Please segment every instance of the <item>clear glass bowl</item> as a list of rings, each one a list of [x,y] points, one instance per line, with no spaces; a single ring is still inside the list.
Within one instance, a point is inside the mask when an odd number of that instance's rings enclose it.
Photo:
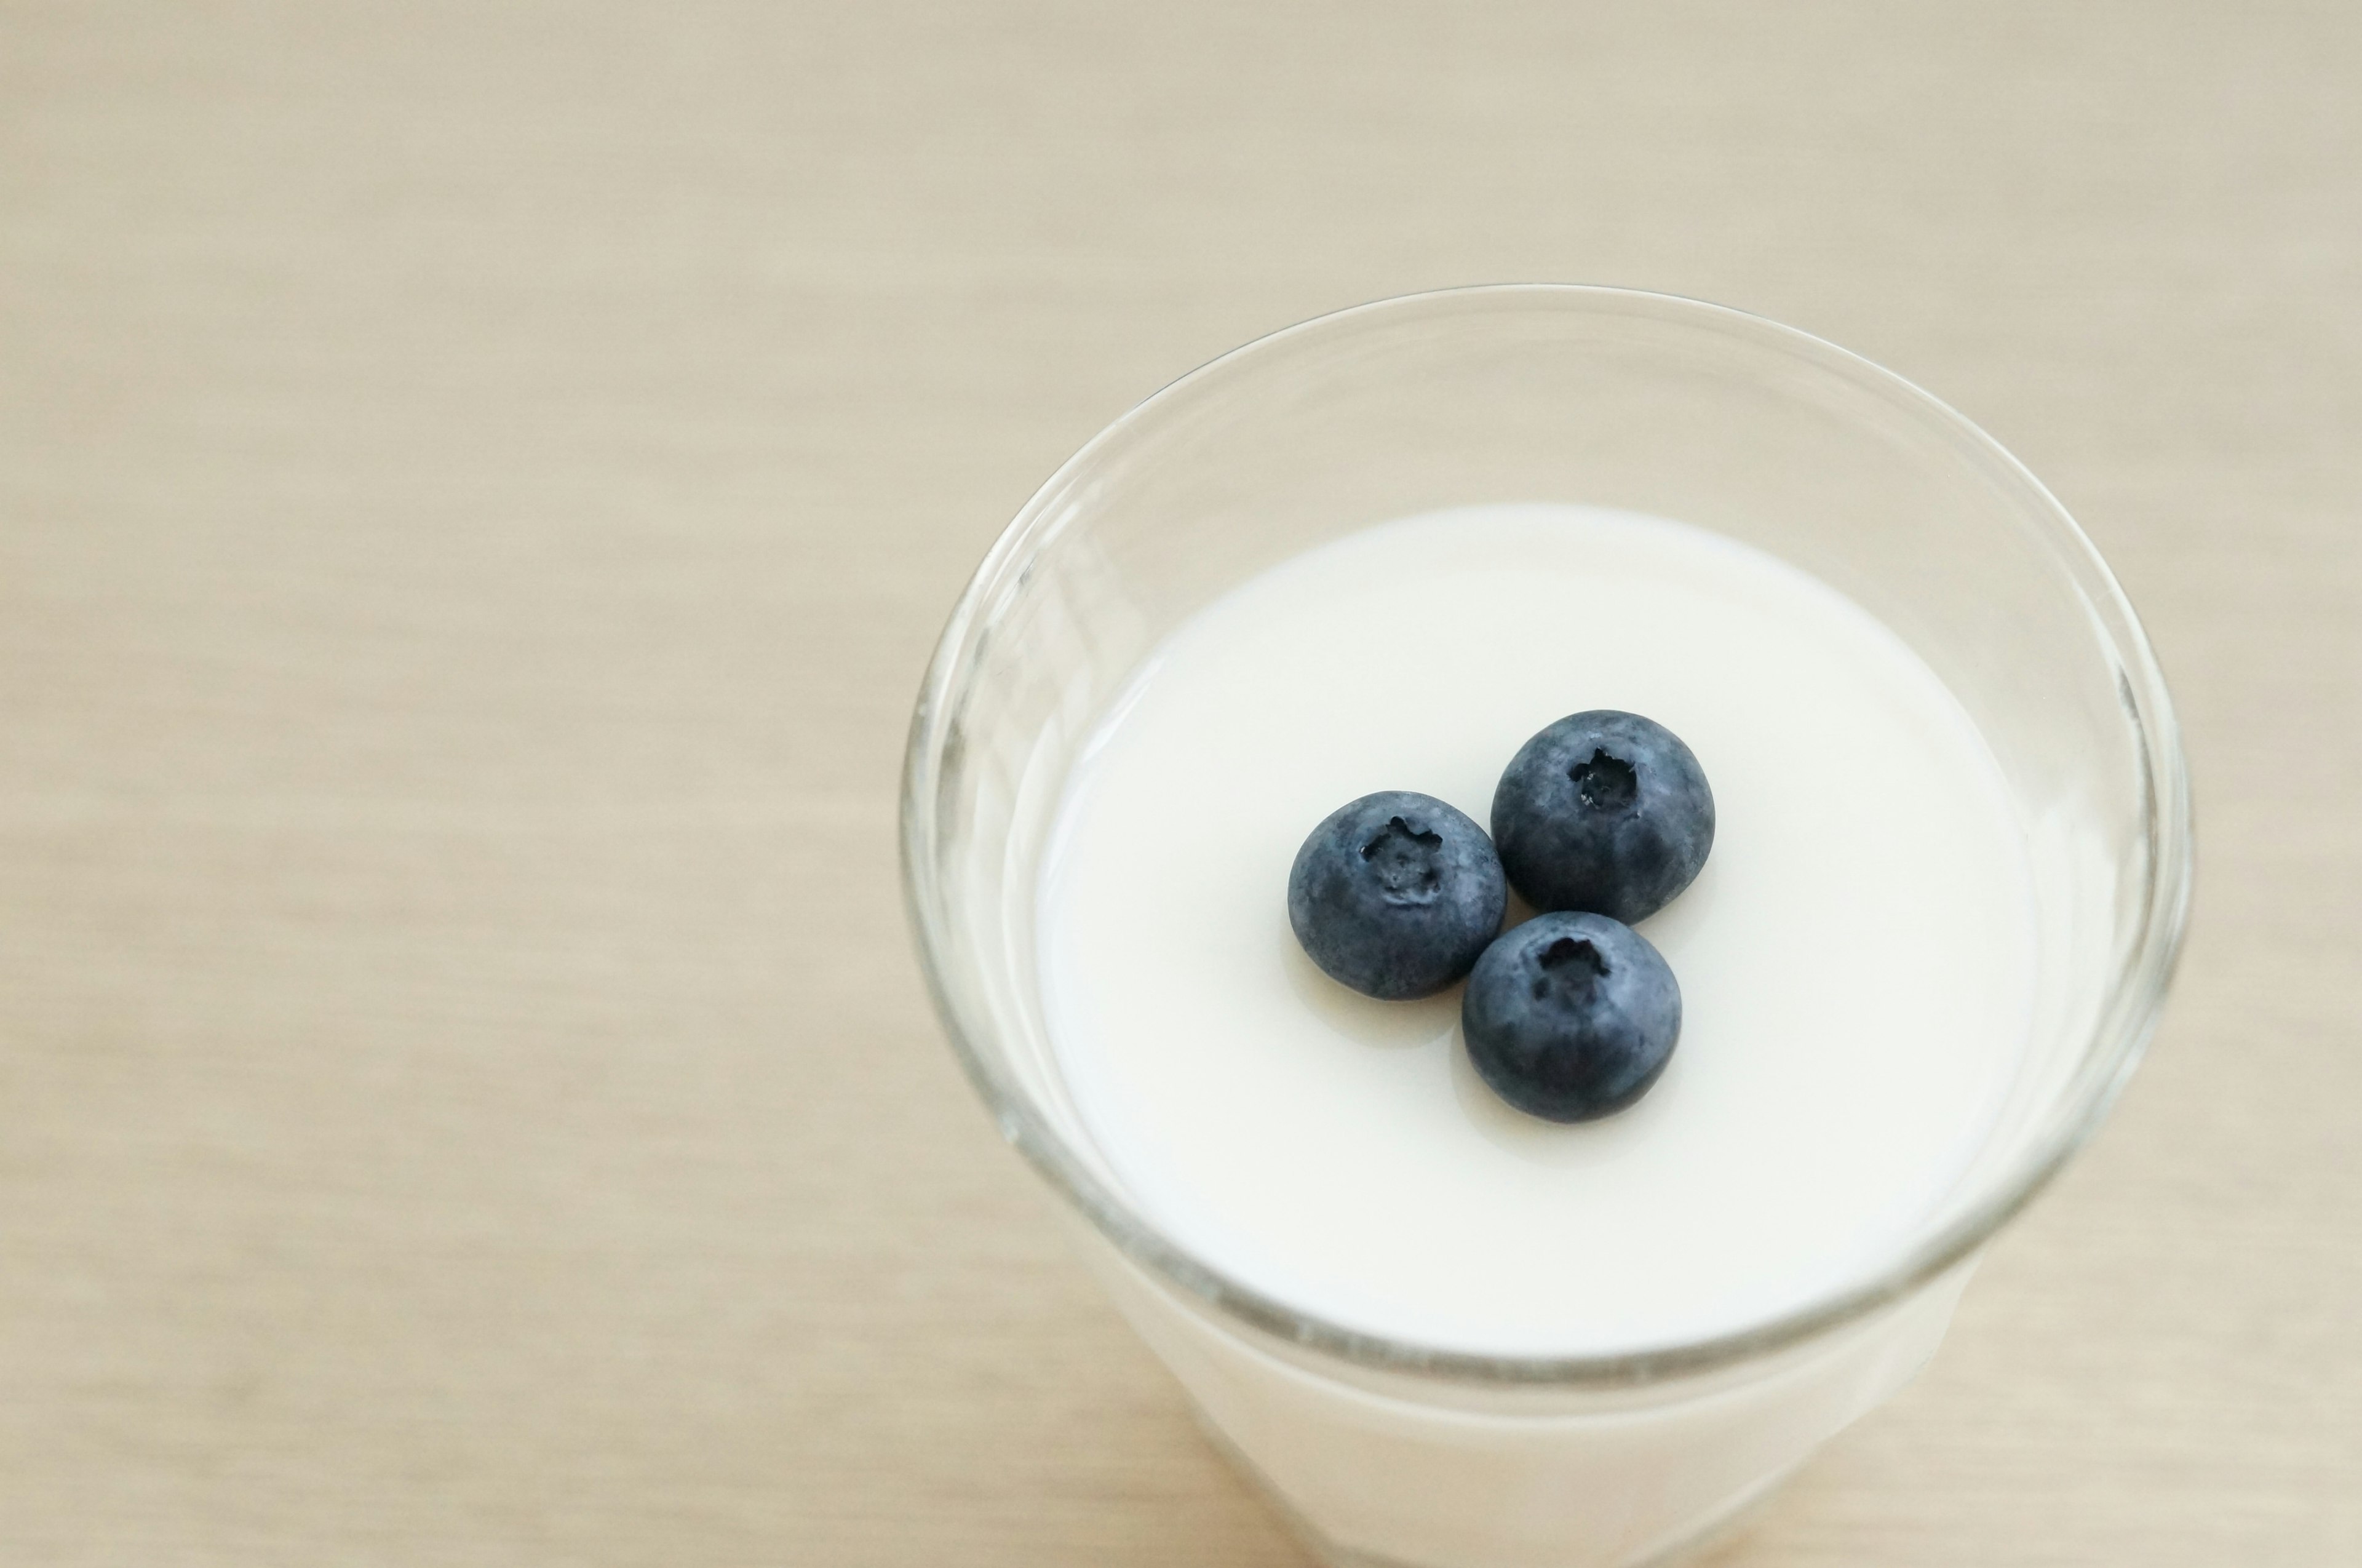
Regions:
[[[906,891],[926,973],[951,1041],[1005,1135],[1155,1296],[1321,1375],[1383,1375],[1392,1387],[1632,1388],[1769,1358],[1833,1335],[1954,1273],[2088,1138],[2126,1078],[2155,1023],[2180,939],[2191,867],[2187,782],[2166,686],[2133,611],[2086,536],[2031,474],[1967,420],[1910,383],[1824,341],[1741,312],[1669,296],[1592,287],[1516,284],[1407,296],[1347,310],[1273,334],[1187,374],[1117,420],[1065,464],[1019,513],[957,603],[926,678],[911,728],[902,807]],[[1065,1098],[1043,1023],[1033,944],[1038,858],[1076,750],[1145,655],[1193,611],[1263,569],[1346,532],[1398,516],[1459,505],[1524,500],[1584,502],[1663,515],[1726,534],[1805,568],[1883,619],[1948,684],[1985,734],[2021,812],[2037,880],[2038,1008],[2026,1072],[1985,1154],[1952,1198],[1892,1253],[1797,1310],[1711,1339],[1604,1356],[1499,1358],[1353,1331],[1228,1276],[1165,1235],[1111,1176]]]

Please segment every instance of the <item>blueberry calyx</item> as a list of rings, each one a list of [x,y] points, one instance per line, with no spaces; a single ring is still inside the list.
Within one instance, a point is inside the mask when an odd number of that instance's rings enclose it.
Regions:
[[[1623,811],[1632,804],[1639,791],[1636,767],[1602,748],[1595,748],[1589,759],[1569,768],[1569,778],[1576,786],[1577,799],[1585,808],[1602,812]]]
[[[1442,839],[1439,832],[1414,830],[1401,815],[1392,817],[1360,851],[1363,859],[1373,864],[1386,898],[1399,902],[1424,902],[1433,898],[1441,886],[1442,874],[1438,863]]]
[[[1543,975],[1533,982],[1533,999],[1545,1000],[1553,979],[1564,972],[1561,984],[1568,989],[1590,987],[1609,972],[1607,963],[1591,941],[1564,935],[1552,942],[1538,955],[1536,962]]]

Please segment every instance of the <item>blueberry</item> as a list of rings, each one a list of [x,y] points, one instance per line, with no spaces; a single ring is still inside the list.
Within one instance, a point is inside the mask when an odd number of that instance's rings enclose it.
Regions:
[[[1430,995],[1464,977],[1498,930],[1506,904],[1505,875],[1492,845],[1478,823],[1443,801],[1415,792],[1387,791],[1361,797],[1325,818],[1307,838],[1292,864],[1287,898],[1290,922],[1306,953],[1329,976],[1366,995],[1392,1001]]]
[[[1682,1015],[1681,989],[1671,969],[1653,945],[1630,927],[1604,915],[1584,912],[1546,913],[1514,928],[1491,944],[1475,966],[1462,1002],[1462,1032],[1475,1070],[1495,1091],[1517,1109],[1558,1122],[1583,1121],[1618,1111],[1639,1099],[1661,1074],[1679,1038]]]
[[[1539,911],[1589,911],[1635,923],[1665,906],[1695,878],[1712,848],[1716,818],[1713,796],[1695,756],[1676,735],[1646,717],[1599,709],[1562,718],[1529,740],[1509,764],[1498,785],[1490,814],[1493,833],[1509,882]]]

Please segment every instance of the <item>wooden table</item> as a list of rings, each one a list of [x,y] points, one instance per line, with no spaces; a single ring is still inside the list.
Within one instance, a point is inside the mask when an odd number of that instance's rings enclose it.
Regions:
[[[1936,1368],[1808,1470],[1729,1563],[2311,1565],[2362,1560],[2362,1030],[2356,1022],[2362,802],[2362,11],[2349,6],[1666,6],[56,5],[0,7],[0,1562],[31,1564],[1282,1564],[1296,1549],[1193,1432],[1175,1391],[1065,1254],[1048,1201],[973,1105],[921,998],[895,889],[894,786],[908,704],[942,615],[978,555],[1040,478],[1130,401],[1232,343],[1326,308],[1428,285],[1537,277],[1640,284],[1748,305],[1858,348],[1955,401],[2049,480],[2116,564],[2177,683],[2200,794],[2201,900],[2178,996],[2150,1063],[2099,1144],[1992,1255]]]

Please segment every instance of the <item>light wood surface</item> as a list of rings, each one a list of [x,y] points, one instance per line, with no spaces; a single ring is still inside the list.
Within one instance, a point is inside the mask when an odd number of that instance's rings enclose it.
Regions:
[[[0,1561],[12,1564],[1291,1564],[1297,1550],[1193,1432],[1175,1391],[1065,1254],[1046,1195],[997,1142],[938,1039],[908,953],[894,877],[894,784],[908,705],[943,613],[1001,523],[1069,450],[1157,383],[1240,340],[1323,309],[1428,285],[1535,277],[1646,285],[1747,305],[1866,352],[1956,403],[2047,478],[2118,567],[2177,684],[2200,794],[2201,899],[2178,996],[2150,1062],[2100,1143],[1992,1255],[1936,1368],[1810,1467],[1727,1562],[1749,1568],[1961,1564],[2312,1565],[2362,1561],[2362,1047],[2355,944],[2362,908],[2362,7],[2262,6],[1050,6],[0,5]]]

